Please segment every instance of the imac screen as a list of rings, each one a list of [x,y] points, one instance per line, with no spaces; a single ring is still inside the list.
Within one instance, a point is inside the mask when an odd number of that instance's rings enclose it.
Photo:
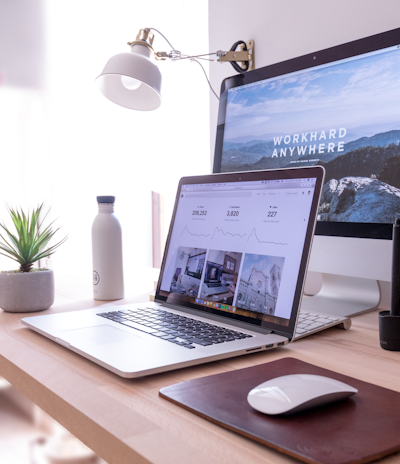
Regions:
[[[398,29],[250,72],[227,79],[223,82],[220,104],[214,172],[247,171],[300,166],[321,165],[327,170],[319,209],[317,234],[386,238],[391,238],[387,225],[392,225],[400,213],[400,30]]]

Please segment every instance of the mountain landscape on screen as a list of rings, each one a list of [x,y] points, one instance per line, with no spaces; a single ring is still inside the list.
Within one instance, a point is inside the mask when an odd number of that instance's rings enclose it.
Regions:
[[[296,148],[290,157],[271,157],[275,146],[273,141],[250,141],[238,148],[233,147],[224,152],[224,159],[223,172],[271,169],[290,167],[294,165],[308,166],[313,165],[322,165],[326,170],[325,185],[322,193],[319,220],[343,222],[373,222],[392,223],[400,214],[400,141],[400,130],[392,130],[368,137],[364,137],[344,143],[342,152],[335,151],[324,158],[316,159],[315,155],[299,155]]]
[[[301,166],[322,165],[327,170],[318,219],[322,221],[392,223],[400,216],[400,78],[400,47],[393,47],[383,52],[367,54],[357,58],[336,62],[331,65],[312,68],[266,80],[252,85],[233,88],[228,91],[223,145],[220,172],[272,169]]]

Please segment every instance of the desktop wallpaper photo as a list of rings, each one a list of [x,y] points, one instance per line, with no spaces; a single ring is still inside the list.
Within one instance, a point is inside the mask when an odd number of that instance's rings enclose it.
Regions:
[[[384,51],[274,78],[251,85],[232,89],[228,92],[221,172],[270,169],[299,166],[322,165],[327,170],[318,217],[319,221],[393,223],[400,211],[400,47],[392,47]]]

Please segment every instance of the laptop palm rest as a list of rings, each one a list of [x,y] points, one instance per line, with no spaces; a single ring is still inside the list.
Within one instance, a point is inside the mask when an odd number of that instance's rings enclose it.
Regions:
[[[133,334],[106,324],[104,325],[98,325],[76,329],[61,331],[59,337],[71,343],[76,342],[82,343],[89,346],[101,345],[123,341],[136,340],[142,338],[140,335]]]

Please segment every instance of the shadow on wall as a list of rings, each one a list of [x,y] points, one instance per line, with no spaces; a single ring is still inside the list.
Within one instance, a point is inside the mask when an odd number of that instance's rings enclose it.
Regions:
[[[45,86],[45,25],[43,0],[0,0],[0,86],[7,86],[40,89]]]

